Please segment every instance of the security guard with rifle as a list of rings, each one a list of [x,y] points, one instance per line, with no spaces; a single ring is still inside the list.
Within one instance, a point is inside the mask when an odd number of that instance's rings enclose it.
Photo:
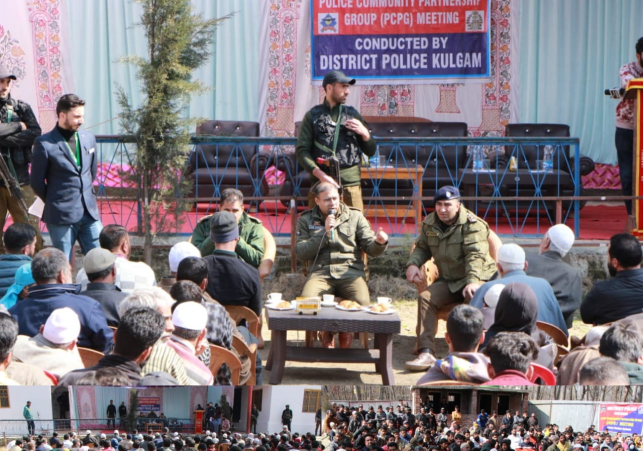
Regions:
[[[369,132],[366,123],[354,107],[344,105],[351,90],[348,88],[357,81],[348,77],[341,71],[334,70],[325,75],[322,86],[325,92],[325,98],[323,103],[314,107],[306,113],[302,121],[296,149],[296,156],[300,165],[311,174],[311,186],[319,181],[331,183],[338,188],[345,204],[363,211],[363,205],[361,189],[361,174],[359,166],[363,152],[368,158],[376,153],[376,145]],[[309,191],[309,208],[315,208],[314,195]]]
[[[35,201],[35,195],[29,184],[29,164],[31,160],[33,141],[41,135],[41,129],[31,108],[27,103],[12,98],[10,94],[12,83],[18,78],[5,66],[0,64],[0,153],[2,157],[0,161],[0,252],[4,254],[4,245],[2,238],[7,210],[11,215],[14,223],[30,223],[37,231],[36,253],[42,248],[42,238],[38,224],[38,218],[28,215],[28,207]]]

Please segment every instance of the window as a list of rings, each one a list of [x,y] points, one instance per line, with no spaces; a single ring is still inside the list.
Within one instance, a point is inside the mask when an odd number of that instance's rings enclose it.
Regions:
[[[304,397],[302,411],[304,413],[316,413],[320,406],[321,394],[321,390],[304,390]]]
[[[253,405],[255,405],[258,411],[262,412],[262,406],[263,390],[259,390],[255,389],[252,393],[253,401]]]
[[[0,386],[0,408],[8,408],[10,407],[9,396],[8,387],[6,386]]]

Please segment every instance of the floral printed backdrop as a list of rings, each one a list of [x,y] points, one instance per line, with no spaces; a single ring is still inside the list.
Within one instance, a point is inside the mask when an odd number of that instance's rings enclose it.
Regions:
[[[26,0],[18,2],[14,0],[0,0],[0,63],[8,67],[18,78],[12,91],[13,96],[29,103],[35,112],[43,131],[51,130],[56,123],[55,106],[60,96],[67,92],[74,92],[74,87],[68,48],[67,33],[68,27],[65,0]]]
[[[500,136],[506,123],[519,121],[518,112],[519,93],[518,16],[519,0],[492,0],[491,35],[492,77],[483,81],[470,80],[465,83],[433,84],[362,85],[354,86],[348,102],[366,116],[412,116],[428,118],[433,121],[460,121],[468,123],[471,136]],[[44,132],[50,130],[55,124],[55,103],[63,93],[75,91],[70,59],[66,0],[0,0],[0,63],[8,67],[19,77],[11,94],[33,106]],[[305,112],[322,98],[321,88],[310,83],[310,0],[262,0],[259,5],[262,23],[260,34],[260,68],[259,121],[265,136],[291,136],[294,131],[294,123],[302,118]],[[618,167],[597,164],[597,169],[582,180],[587,188],[619,188]]]
[[[469,132],[471,136],[501,135],[506,124],[516,119],[518,110],[517,15],[518,2],[514,0],[491,0],[491,55],[492,77],[484,80],[468,80],[462,83],[438,84],[357,85],[353,88],[348,102],[366,116],[414,116],[427,118],[433,121],[463,121],[469,123]],[[264,25],[263,30],[266,44],[261,51],[261,68],[268,76],[260,81],[260,120],[264,134],[274,136],[288,136],[293,134],[295,122],[301,119],[308,109],[319,102],[322,97],[321,87],[311,85],[310,6],[310,0],[268,0],[262,4]]]
[[[491,78],[484,80],[468,80],[463,83],[435,84],[359,85],[353,87],[347,103],[355,107],[365,116],[411,116],[427,118],[433,121],[467,122],[470,136],[503,136],[505,124],[519,121],[519,70],[518,9],[521,2],[514,0],[491,0]],[[300,120],[308,109],[320,102],[323,97],[321,87],[311,85],[310,0],[266,0],[262,4],[262,46],[260,52],[260,84],[259,117],[263,134],[267,136],[293,136],[295,123]],[[583,179],[584,185],[591,188],[620,188],[617,167],[598,164],[596,171]]]

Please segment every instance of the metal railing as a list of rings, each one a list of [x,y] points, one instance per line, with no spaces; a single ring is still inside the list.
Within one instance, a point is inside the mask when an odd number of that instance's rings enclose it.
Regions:
[[[432,211],[432,197],[436,189],[447,184],[460,188],[466,206],[489,223],[496,231],[501,224],[513,236],[540,236],[553,224],[573,220],[573,228],[577,236],[580,231],[579,210],[583,200],[580,167],[580,144],[578,138],[512,138],[500,137],[470,138],[375,138],[381,158],[380,166],[365,167],[362,174],[365,214],[375,226],[386,225],[393,235],[417,234],[422,217]],[[190,177],[192,188],[190,195],[180,200],[199,207],[184,213],[180,219],[186,223],[182,230],[177,226],[173,233],[189,234],[201,217],[215,212],[220,192],[227,187],[237,187],[243,191],[251,212],[259,215],[267,228],[275,235],[289,235],[290,215],[298,214],[307,204],[308,176],[297,163],[294,154],[296,138],[196,136],[191,139],[192,150],[184,168],[177,168],[182,177]],[[138,186],[120,175],[118,171],[128,172],[135,159],[133,138],[125,136],[97,136],[98,154],[101,165],[96,185],[104,223],[118,222],[130,229],[141,230],[141,205]],[[488,156],[504,154],[504,158],[487,159],[482,169],[475,169],[471,149],[480,146]],[[535,161],[543,159],[544,149],[548,144],[554,148],[553,167],[549,172],[535,167]],[[265,169],[273,165],[282,172],[285,179],[281,185],[268,185]],[[504,162],[515,156],[518,166],[516,171]],[[291,198],[295,200],[297,209],[289,208]]]
[[[64,433],[71,431],[75,431],[80,434],[80,438],[85,437],[85,430],[91,430],[93,434],[105,433],[110,439],[115,429],[122,433],[133,432],[117,417],[115,421],[115,426],[111,424],[111,419],[108,427],[107,418],[97,418],[95,419],[34,419],[35,429],[35,434],[41,434],[45,436],[50,436],[54,431],[59,433],[61,440]],[[190,433],[194,432],[194,423],[192,419],[178,418],[159,419],[139,418],[137,424],[137,430],[141,433],[145,433],[149,430],[153,432],[162,432],[164,427],[170,428],[172,432],[179,432]],[[4,433],[9,437],[17,437],[27,435],[28,431],[27,421],[23,419],[15,420],[0,420],[0,433]],[[154,421],[152,429],[148,429],[149,419]]]

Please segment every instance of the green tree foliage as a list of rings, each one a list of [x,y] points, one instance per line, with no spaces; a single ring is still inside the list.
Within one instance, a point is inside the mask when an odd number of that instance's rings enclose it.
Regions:
[[[128,431],[134,431],[137,427],[137,413],[139,405],[138,390],[132,389],[129,393],[129,405],[126,420]]]
[[[222,415],[229,420],[232,421],[232,409],[225,395],[222,394],[219,402],[220,408],[221,406]]]
[[[145,238],[145,261],[151,265],[154,233],[166,229],[168,224],[167,211],[173,211],[176,219],[181,214],[181,205],[175,200],[187,192],[187,182],[181,180],[180,174],[189,153],[189,131],[197,119],[185,118],[185,110],[192,96],[202,94],[210,88],[190,77],[194,70],[207,63],[212,53],[214,33],[218,24],[229,17],[207,19],[201,14],[194,13],[190,0],[133,0],[141,5],[143,11],[140,24],[144,29],[147,40],[147,57],[129,56],[121,60],[135,66],[144,98],[140,106],[133,106],[122,88],[117,90],[118,101],[121,108],[121,125],[126,134],[133,136],[136,147],[136,160],[128,177],[140,186],[140,200],[143,206],[143,231]]]

